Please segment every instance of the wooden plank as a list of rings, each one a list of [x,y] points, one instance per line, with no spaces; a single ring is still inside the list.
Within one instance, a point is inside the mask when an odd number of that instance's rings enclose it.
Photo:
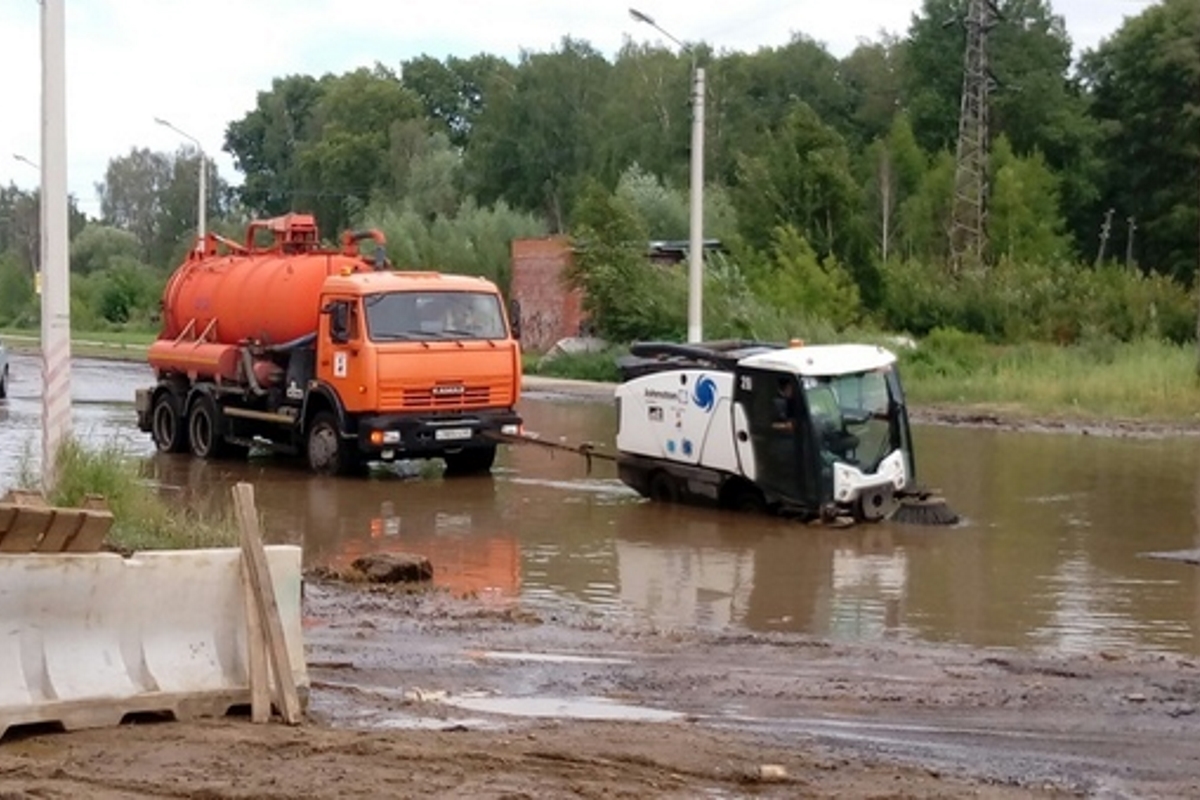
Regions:
[[[56,509],[51,523],[37,547],[37,553],[58,553],[63,551],[65,547],[78,533],[86,518],[85,512],[77,509]]]
[[[49,504],[43,495],[39,491],[23,489],[11,489],[4,497],[3,502],[10,503],[20,506],[24,506],[36,508],[49,508]]]
[[[111,511],[104,495],[98,494],[92,494],[90,493],[85,495],[81,508],[86,510],[105,511]]]
[[[29,553],[34,552],[43,533],[51,524],[54,512],[48,509],[43,509],[18,506],[16,517],[10,526],[4,538],[0,543],[0,552],[15,553]]]
[[[0,540],[2,540],[15,519],[17,512],[16,507],[10,504],[4,504],[0,506]]]
[[[83,522],[77,534],[65,544],[64,552],[77,553],[94,553],[100,551],[106,536],[113,523],[113,516],[111,512],[99,511],[83,511]]]
[[[280,701],[279,708],[284,721],[290,725],[300,724],[302,712],[288,653],[286,640],[262,541],[254,498],[253,485],[241,481],[232,488],[239,525],[242,553],[249,567],[248,573],[266,637],[267,653]]]
[[[271,714],[271,688],[265,649],[264,630],[261,616],[250,574],[251,567],[247,558],[243,552],[240,570],[243,600],[246,618],[247,659],[249,684],[251,695],[251,719],[253,723],[264,723],[269,721]]]

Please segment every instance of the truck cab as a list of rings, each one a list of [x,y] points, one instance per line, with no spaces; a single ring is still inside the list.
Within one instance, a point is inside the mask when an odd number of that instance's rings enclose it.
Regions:
[[[499,293],[490,282],[478,278],[422,272],[372,272],[329,278],[323,291],[313,373],[306,391],[299,375],[289,378],[285,392],[306,400],[303,417],[311,420],[316,413],[332,413],[341,420],[336,440],[327,429],[307,438],[307,458],[317,471],[346,471],[336,462],[437,456],[445,459],[449,470],[464,472],[487,471],[495,458],[496,443],[488,433],[516,434],[521,422],[515,410],[520,384],[521,363],[519,347],[510,332]]]
[[[885,349],[866,345],[783,346],[754,343],[719,343],[715,345],[635,344],[632,356],[621,364],[626,379],[617,390],[619,473],[623,481],[646,496],[659,500],[708,499],[730,507],[765,510],[805,518],[852,516],[861,519],[880,519],[892,510],[896,496],[912,486],[914,474],[910,431],[894,355]]]

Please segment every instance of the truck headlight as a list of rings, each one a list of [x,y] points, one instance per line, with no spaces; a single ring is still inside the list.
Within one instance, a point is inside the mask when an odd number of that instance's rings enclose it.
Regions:
[[[400,432],[392,430],[385,431],[383,430],[373,430],[370,434],[370,440],[371,444],[377,446],[385,444],[395,444],[400,442]]]
[[[506,424],[501,427],[501,432],[503,435],[516,436],[520,435],[521,427],[519,424]]]

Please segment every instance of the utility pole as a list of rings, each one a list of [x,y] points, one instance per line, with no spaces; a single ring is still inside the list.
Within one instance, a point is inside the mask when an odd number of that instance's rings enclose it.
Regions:
[[[1095,265],[1098,269],[1102,264],[1106,254],[1107,244],[1111,234],[1111,229],[1114,212],[1114,208],[1109,208],[1105,213],[1105,217],[1101,227],[1099,247]]]
[[[65,65],[65,0],[42,0],[41,37],[42,60],[41,179],[41,270],[44,278],[41,302],[41,345],[43,362],[42,421],[42,480],[44,493],[52,492],[58,480],[58,458],[61,448],[71,435],[70,337],[68,249],[68,206]]]
[[[1127,217],[1127,235],[1125,261],[1125,265],[1127,269],[1131,269],[1133,265],[1134,240],[1137,227],[1134,215]]]
[[[987,52],[988,33],[1000,15],[992,0],[970,0],[966,22],[966,44],[957,147],[953,206],[950,230],[951,269],[956,275],[966,268],[982,269],[984,262],[987,234],[988,164],[989,142],[988,120],[991,83]]]

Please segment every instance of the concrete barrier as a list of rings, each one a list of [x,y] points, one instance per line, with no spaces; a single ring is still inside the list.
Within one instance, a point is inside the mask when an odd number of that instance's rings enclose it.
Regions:
[[[250,702],[245,610],[240,576],[241,556],[239,549],[146,552],[124,559],[115,554],[0,555],[0,736],[11,726],[33,723],[59,723],[67,730],[118,724],[128,713],[153,712],[184,718],[221,715]],[[304,698],[308,687],[301,628],[300,587],[301,550],[296,546],[267,547],[268,563],[277,598],[293,676]]]

